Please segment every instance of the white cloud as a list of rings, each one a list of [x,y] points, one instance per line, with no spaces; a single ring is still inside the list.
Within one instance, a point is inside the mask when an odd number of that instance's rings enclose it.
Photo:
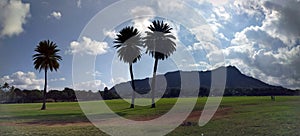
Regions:
[[[115,30],[107,31],[109,30],[104,30],[103,32],[105,36],[107,36],[112,39],[115,39],[117,36],[117,32]]]
[[[19,72],[16,72],[11,75],[3,76],[5,77],[0,78],[0,83],[2,84],[6,82],[11,86],[13,86],[17,88],[24,89],[42,89],[42,88],[44,85],[44,79],[38,79],[35,74],[34,72],[29,72],[25,73],[21,71],[17,71]]]
[[[89,90],[94,91],[103,90],[104,88],[105,86],[106,88],[106,84],[104,83],[100,80],[96,80],[92,81],[88,81],[75,84],[74,87],[75,90]]]
[[[208,2],[210,2],[215,6],[222,6],[229,3],[231,1],[229,0],[208,0]]]
[[[109,48],[108,44],[105,42],[101,42],[94,40],[91,39],[87,37],[83,37],[81,41],[80,42],[76,41],[71,42],[70,45],[70,49],[71,50],[67,51],[73,54],[77,54],[77,53],[81,54],[96,55],[101,55],[107,53],[107,52]]]
[[[123,77],[113,77],[115,78],[111,79],[110,83],[114,85],[125,82],[127,82],[127,80]]]
[[[234,38],[231,42],[232,46],[225,48],[223,51],[226,57],[227,64],[234,65],[240,67],[243,72],[254,77],[271,84],[277,85],[281,85],[292,88],[300,87],[300,82],[293,82],[299,79],[300,81],[300,67],[299,63],[300,57],[300,45],[292,47],[291,48],[286,45],[280,39],[271,36],[259,27],[247,27],[242,31],[237,33]]]
[[[265,1],[266,0],[234,0],[233,3],[234,9],[238,14],[242,14],[245,13],[251,16],[257,16],[263,14],[263,6],[262,6]]]
[[[52,17],[58,20],[60,20],[62,16],[61,12],[57,11],[54,11],[47,17],[50,18]]]
[[[150,21],[153,17],[155,15],[155,11],[150,7],[144,6],[140,6],[142,7],[137,7],[131,10],[131,15],[134,17],[133,22],[133,26],[139,30],[141,33],[141,31],[145,31],[148,30],[148,26],[152,25],[151,24],[151,21]]]
[[[190,64],[189,67],[193,68],[197,68],[199,71],[199,69],[203,71],[210,70],[211,70],[215,68],[210,64],[205,61],[199,61],[199,62],[194,64]]]
[[[272,1],[268,1],[264,3],[264,7],[266,16],[266,18],[263,23],[262,28],[264,30],[272,36],[280,39],[286,44],[289,46],[292,46],[296,44],[298,39],[300,38],[300,25],[299,27],[300,21],[300,1],[296,0],[276,0]]]
[[[48,81],[52,82],[65,81],[67,79],[63,78],[53,78],[55,79],[51,79]]]
[[[263,1],[252,0],[250,1],[235,1],[234,3],[237,9],[241,13],[246,13],[248,17],[255,16],[264,16],[264,20],[261,20],[261,25],[257,24],[258,25],[248,26],[241,31],[236,33],[234,38],[231,42],[231,47],[226,48],[224,51],[227,58],[227,63],[238,65],[245,73],[269,83],[277,85],[282,85],[285,87],[293,88],[300,87],[300,82],[295,82],[300,80],[300,67],[299,63],[300,57],[300,45],[296,42],[300,40],[299,24],[300,22],[300,9],[299,11],[300,1],[292,0],[283,1],[285,0]]]
[[[241,0],[232,0],[228,1],[224,4],[215,4],[211,1],[202,1],[200,0],[195,7],[200,7],[206,11],[199,12],[206,18],[209,27],[200,28],[200,27],[192,28],[193,32],[199,35],[196,39],[200,41],[199,43],[195,43],[187,48],[190,51],[194,51],[205,50],[207,54],[206,57],[210,62],[222,57],[216,57],[216,51],[220,51],[224,52],[226,65],[232,65],[236,66],[244,73],[251,76],[271,84],[292,88],[300,88],[300,47],[299,43],[300,39],[300,0],[249,0],[245,1]],[[215,45],[222,45],[224,47],[219,49]],[[214,67],[213,62],[211,64],[204,67]],[[201,63],[192,66],[199,67]],[[213,31],[205,30],[209,28]],[[217,40],[221,40],[219,44]]]
[[[299,24],[300,22],[300,1],[296,0],[252,0],[242,1],[236,0],[233,2],[233,6],[234,4],[233,10],[240,14],[246,14],[250,17],[263,18],[262,24],[260,28],[274,38],[277,38],[283,41],[286,45],[291,46],[295,45],[297,40],[300,36],[300,32],[298,31],[300,28]]]
[[[226,9],[223,7],[216,7],[213,9],[214,12],[217,16],[219,21],[228,21],[231,17],[231,16],[227,11],[226,13]]]
[[[99,77],[102,76],[102,73],[96,70],[94,71],[90,71],[85,73],[88,75],[91,75],[95,77]]]
[[[81,8],[82,7],[81,3],[82,5],[82,1],[81,0],[77,0],[76,4],[78,8]]]
[[[159,9],[163,11],[163,12],[170,13],[176,11],[181,11],[179,10],[183,9],[184,5],[183,7],[184,1],[172,1],[172,2],[164,0],[158,0],[157,3],[158,1],[158,5]]]
[[[24,31],[23,26],[25,23],[26,25],[27,18],[30,17],[30,4],[28,3],[22,3],[22,1],[12,0],[1,0],[0,3],[0,37],[7,36],[12,37],[10,36],[17,35],[18,35]]]

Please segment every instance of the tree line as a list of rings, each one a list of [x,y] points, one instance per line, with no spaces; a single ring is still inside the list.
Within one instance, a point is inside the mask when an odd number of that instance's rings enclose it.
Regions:
[[[106,87],[101,91],[94,92],[90,90],[88,91],[81,90],[81,91],[74,90],[67,87],[62,90],[51,90],[46,93],[46,102],[72,102],[81,101],[100,100],[100,94],[103,100],[119,99],[121,98],[115,90],[110,90]],[[43,102],[43,90],[36,90],[38,89],[30,90],[25,90],[27,89],[22,90],[13,86],[9,86],[6,82],[3,86],[0,85],[0,103],[34,103]],[[259,88],[250,89],[236,88],[226,88],[224,92],[223,96],[287,96],[300,95],[300,90],[281,89]],[[180,93],[184,93],[180,96],[187,97],[197,97],[183,91],[177,88],[167,88],[163,94],[162,98],[174,98],[178,97]],[[201,87],[198,91],[198,97],[205,97],[209,96],[210,90],[209,88]],[[211,94],[214,96],[220,96],[219,92]],[[126,98],[131,98],[131,95],[122,96]],[[137,93],[144,90],[137,90],[136,89]],[[75,96],[80,96],[81,99],[79,99]]]
[[[74,102],[79,101],[75,95],[79,95],[81,99],[79,100],[81,101],[100,100],[100,95],[102,96],[104,100],[112,99],[116,99],[120,98],[116,93],[108,92],[110,91],[106,88],[105,87],[104,91],[100,91],[94,92],[90,90],[88,91],[83,90],[79,91],[76,90],[76,91],[71,88],[66,87],[62,90],[51,90],[47,92],[46,91],[45,100],[47,102]],[[35,90],[28,90],[26,89],[22,90],[13,86],[9,86],[6,82],[4,85],[0,86],[0,103],[39,103],[44,101],[44,94],[43,90],[33,89]]]

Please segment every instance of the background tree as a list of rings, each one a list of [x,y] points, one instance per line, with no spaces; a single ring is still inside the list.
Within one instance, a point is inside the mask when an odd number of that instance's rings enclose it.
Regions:
[[[60,65],[59,66],[59,61],[62,60],[61,56],[58,55],[59,49],[57,49],[57,47],[56,43],[53,42],[48,40],[44,40],[45,41],[40,41],[35,50],[37,53],[33,55],[34,67],[35,69],[40,71],[43,70],[45,71],[45,80],[43,96],[43,104],[41,110],[45,110],[46,108],[46,102],[47,76],[47,72],[48,70],[52,71],[55,70],[56,72]]]
[[[76,99],[76,95],[74,90],[70,88],[66,87],[67,88],[64,88],[63,92],[62,90],[63,96],[63,97],[65,100],[66,101],[75,101]]]
[[[3,92],[1,98],[2,96],[1,100],[2,98],[2,102],[0,103],[6,103],[8,100],[9,89],[10,87],[8,83],[6,81],[1,88]]]
[[[6,81],[2,87],[6,92],[10,87],[8,83]]]
[[[166,23],[162,21],[156,20],[152,22],[152,24],[148,27],[151,31],[146,31],[145,44],[146,48],[146,52],[150,55],[155,59],[153,72],[153,76],[151,84],[151,88],[152,104],[151,108],[155,108],[155,100],[154,102],[155,92],[156,75],[158,64],[158,60],[164,60],[168,58],[175,50],[176,52],[176,45],[174,41],[173,40],[177,39],[171,33],[172,28]]]
[[[133,69],[132,64],[137,62],[141,57],[141,47],[143,47],[143,42],[138,30],[136,28],[127,26],[129,27],[127,27],[123,28],[119,33],[115,39],[114,44],[115,42],[115,48],[118,49],[117,51],[119,59],[124,62],[129,64],[129,68],[131,80],[131,85],[133,90],[132,95],[132,99],[130,108],[134,108],[135,92],[135,87],[134,80]]]
[[[54,90],[50,90],[47,94],[47,98],[51,98],[52,99],[56,102],[58,102],[58,100],[62,100],[63,98],[62,91]]]
[[[106,87],[105,87],[103,92],[103,96],[102,96],[104,100],[106,100],[110,97],[108,96],[109,94],[109,89]]]

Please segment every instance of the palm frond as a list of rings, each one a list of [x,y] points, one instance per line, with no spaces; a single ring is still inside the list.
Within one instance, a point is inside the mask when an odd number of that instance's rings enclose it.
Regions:
[[[152,31],[146,31],[146,37],[144,37],[144,44],[146,47],[146,53],[157,59],[159,59],[163,60],[169,57],[172,53],[176,51],[176,43],[173,41],[176,40],[176,37],[171,34],[171,32],[172,28],[166,23],[162,22],[164,21],[154,20],[151,25],[147,28]]]
[[[34,67],[35,69],[40,71],[42,70],[46,70],[50,69],[50,71],[51,71],[55,70],[56,72],[59,67],[59,61],[63,60],[62,59],[62,57],[57,53],[61,50],[57,49],[57,45],[53,42],[48,40],[45,40],[40,42],[39,43],[35,49],[35,50],[37,53],[33,55]]]
[[[127,26],[129,27],[127,27],[123,28],[117,35],[117,37],[114,42],[115,44],[113,47],[119,50],[117,52],[120,60],[130,64],[137,62],[141,57],[141,48],[139,47],[143,47],[143,44],[141,36],[136,28]]]

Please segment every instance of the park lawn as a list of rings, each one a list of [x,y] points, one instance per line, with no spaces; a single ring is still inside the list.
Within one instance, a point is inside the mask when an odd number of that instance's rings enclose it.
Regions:
[[[206,101],[206,98],[199,98],[193,112],[185,122],[191,122],[192,125],[186,126],[180,126],[168,135],[172,136],[193,135],[197,136],[202,134],[205,135],[300,135],[300,96],[291,96],[289,97],[276,97],[276,101],[271,101],[269,97],[224,97],[218,111],[210,122],[201,128],[197,125],[201,111]],[[51,136],[68,135],[101,135],[99,136],[106,135],[91,124],[85,116],[76,102],[66,102],[62,103],[48,103],[46,111],[40,111],[41,103],[27,104],[0,104],[0,132],[1,136],[22,135],[47,135]],[[154,118],[167,112],[173,106],[177,99],[173,98],[168,99],[166,98],[158,101],[157,108],[153,109],[146,107],[138,106],[134,109],[128,109],[129,104],[122,100],[109,100],[105,102],[118,114],[124,117],[132,119]],[[191,98],[185,98],[187,101]],[[90,104],[94,102],[86,102]]]

